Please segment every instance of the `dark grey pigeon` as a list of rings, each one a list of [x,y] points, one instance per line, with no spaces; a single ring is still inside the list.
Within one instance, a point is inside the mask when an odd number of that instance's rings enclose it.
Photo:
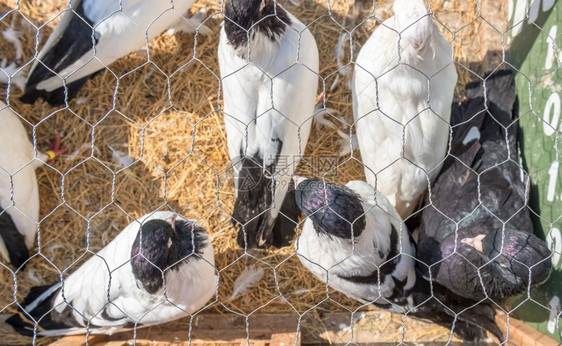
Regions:
[[[548,278],[551,268],[550,253],[545,242],[534,235],[528,207],[529,177],[521,168],[517,139],[518,123],[518,113],[513,74],[509,71],[500,71],[486,76],[484,85],[480,82],[468,84],[466,88],[467,99],[458,106],[453,104],[451,124],[453,129],[450,153],[432,187],[426,207],[423,212],[419,229],[418,254],[418,268],[423,275],[464,297],[477,300],[488,297],[496,301],[523,292],[530,286],[539,284]]]

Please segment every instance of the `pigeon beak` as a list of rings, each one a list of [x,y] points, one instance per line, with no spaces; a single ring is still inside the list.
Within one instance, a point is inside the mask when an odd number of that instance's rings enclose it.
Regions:
[[[173,230],[175,231],[175,224],[177,216],[178,215],[174,213],[174,214],[165,220],[166,222],[170,224]]]
[[[298,176],[299,175],[293,175],[293,177],[292,178],[294,183],[295,189],[297,188],[299,184],[305,180],[307,180],[307,178]]]
[[[478,251],[481,252],[483,251],[482,244],[482,240],[486,237],[484,236],[486,235],[482,234],[472,238],[463,238],[460,242],[468,245],[472,247]]]

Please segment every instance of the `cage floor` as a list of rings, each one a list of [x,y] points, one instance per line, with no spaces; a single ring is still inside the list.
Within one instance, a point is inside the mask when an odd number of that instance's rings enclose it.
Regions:
[[[68,153],[56,159],[52,165],[38,170],[41,208],[40,236],[36,253],[24,271],[13,273],[6,267],[0,268],[0,305],[5,313],[15,312],[15,299],[21,302],[31,287],[56,282],[61,274],[66,275],[110,241],[133,219],[153,210],[171,208],[188,217],[197,219],[211,234],[220,276],[218,300],[210,305],[204,312],[247,314],[256,313],[296,313],[315,319],[328,312],[360,309],[359,304],[332,290],[327,293],[324,285],[309,274],[293,254],[293,247],[244,253],[236,244],[236,232],[229,220],[234,201],[232,178],[221,112],[216,48],[221,19],[221,2],[217,0],[200,0],[193,6],[192,13],[206,7],[209,18],[205,23],[212,31],[211,35],[163,34],[150,43],[150,62],[142,49],[118,61],[89,81],[68,107],[54,108],[41,101],[29,106],[17,101],[21,91],[12,85],[11,89],[1,88],[2,98],[7,98],[12,108],[34,125],[39,150],[44,150],[56,131],[61,134],[63,145],[70,148]],[[320,82],[326,84],[326,104],[348,123],[352,122],[350,74],[340,74],[334,51],[339,36],[347,29],[353,32],[355,55],[377,25],[392,14],[390,0],[376,1],[375,9],[355,10],[353,0],[305,0],[300,6],[281,0],[281,4],[310,27],[320,50]],[[482,0],[479,5],[489,7],[483,18],[475,1],[437,0],[431,2],[436,23],[454,45],[459,77],[459,87],[481,75],[501,58],[501,32],[505,32],[507,5]],[[59,12],[65,8],[67,1],[43,0],[20,0],[0,0],[0,12],[6,13],[0,22],[0,32],[11,26],[18,31],[23,46],[22,73],[28,73],[37,43],[41,47],[60,18]],[[339,137],[335,130],[313,128],[306,154],[313,158],[326,157],[299,168],[300,174],[318,176],[336,166],[329,179],[342,184],[353,179],[363,179],[363,169],[357,152],[351,157],[337,157]],[[234,280],[249,265],[264,267],[266,274],[261,282],[242,296],[229,300]],[[384,313],[377,319],[365,322],[380,331],[380,342],[401,340],[402,317]],[[447,341],[449,330],[430,324],[420,324],[424,327],[407,329],[407,340],[428,341]],[[0,54],[10,62],[15,58],[12,44],[2,39],[0,43]],[[2,340],[11,344],[26,344],[30,341],[0,329]],[[187,328],[190,319],[175,322],[178,328]],[[500,27],[498,32],[490,29],[490,22]],[[349,52],[342,63],[350,67]],[[38,344],[49,343],[53,339],[38,339]]]

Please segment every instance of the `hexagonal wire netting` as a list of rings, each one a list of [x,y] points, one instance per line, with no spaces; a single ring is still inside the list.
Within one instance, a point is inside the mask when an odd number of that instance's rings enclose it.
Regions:
[[[558,54],[555,1],[409,1],[393,9],[393,1],[341,0],[279,1],[265,18],[235,24],[229,30],[244,31],[237,52],[242,65],[219,68],[218,48],[223,20],[232,24],[240,13],[224,19],[229,0],[176,0],[170,2],[128,1],[1,0],[0,30],[4,38],[0,43],[5,127],[1,184],[3,256],[0,272],[1,312],[28,320],[23,337],[6,326],[1,329],[6,344],[47,344],[55,340],[48,330],[75,327],[78,333],[116,332],[115,325],[132,331],[125,339],[193,341],[199,337],[198,330],[209,312],[208,329],[238,330],[248,343],[263,331],[264,313],[282,313],[285,328],[299,333],[301,341],[360,342],[399,342],[459,341],[459,328],[467,328],[466,312],[484,305],[509,322],[514,316],[545,324],[549,334],[560,335],[560,306],[555,283],[561,277],[555,272],[548,283],[539,287],[533,272],[551,262],[559,267],[561,252],[559,146]],[[247,182],[235,173],[245,164],[230,158],[227,131],[237,130],[241,143],[253,140],[252,122],[272,116],[268,131],[284,126],[277,150],[271,148],[276,166],[268,166],[270,158],[260,156],[254,161],[261,178],[278,182],[272,192],[289,182],[292,173],[339,184],[365,179],[397,204],[404,222],[381,196],[361,195],[364,211],[347,222],[352,239],[312,232],[334,246],[315,260],[298,251],[307,223],[303,215],[287,230],[292,237],[280,247],[257,248],[236,244],[239,227],[250,237],[249,226],[274,207],[271,203],[234,225],[231,220],[238,190]],[[509,264],[527,274],[512,278],[520,285],[515,299],[488,289],[478,297],[451,298],[455,294],[437,295],[439,285],[455,287],[455,279],[441,277],[438,269],[456,261],[452,271],[473,270],[459,277],[481,288],[489,283],[487,267],[495,265],[495,275],[511,275],[498,258],[512,235],[508,228],[532,229],[528,212],[533,218],[538,248],[549,246],[551,252],[529,265],[523,257],[512,256]],[[204,253],[191,223],[188,240],[181,245],[189,254],[178,254],[161,269],[148,253],[130,254],[143,215],[160,211],[172,211],[152,217],[167,219],[173,213],[194,221],[205,229],[215,254]],[[465,244],[478,248],[476,233],[462,234],[467,223],[482,225],[478,213],[486,213],[498,231],[500,249],[482,262],[470,263]],[[503,142],[503,152],[488,146],[476,165],[466,160],[468,142],[493,137],[491,130],[474,133],[465,124],[479,117],[501,133],[493,140]],[[14,239],[6,240],[9,215],[14,222],[32,223],[28,258],[21,267],[13,266]],[[25,298],[34,287],[57,284],[59,298],[33,318],[22,312],[38,306]],[[184,262],[209,268],[183,269],[185,286],[209,298],[193,302],[193,291],[177,300],[167,297],[178,287],[168,275]],[[502,121],[514,105],[506,85],[488,84],[490,71],[514,70],[519,102],[510,119]],[[259,84],[270,93],[251,120],[239,119],[253,97],[252,74],[262,74]],[[423,248],[420,243],[425,235],[446,228],[448,222],[454,239],[452,253],[443,255],[445,241]],[[412,298],[409,278],[397,279],[397,260],[430,289],[422,299]],[[281,37],[293,37],[291,54],[276,53],[265,60],[279,58],[270,71],[262,60]],[[451,100],[467,113],[481,92],[478,110],[462,121],[449,126],[448,111]],[[32,92],[54,86],[67,88],[60,99],[30,101]],[[18,197],[18,189],[33,188],[36,172],[40,207]],[[392,192],[392,177],[414,171],[418,186],[406,184]],[[366,219],[365,231],[380,244],[366,248],[355,227]],[[385,295],[390,265],[394,289],[403,288],[408,299]],[[340,312],[346,321],[335,329],[322,320]],[[487,175],[500,172],[510,188],[497,188]],[[150,299],[142,275],[151,276],[158,289]],[[21,131],[32,141],[33,153],[25,152],[25,141],[11,140]],[[52,158],[42,155],[55,148],[57,135],[66,151]],[[451,328],[420,321],[416,316],[435,320],[441,313]],[[341,218],[354,207],[350,203],[340,210],[333,204],[327,208]],[[212,318],[226,315],[241,319],[227,327]],[[463,178],[472,175],[475,184],[464,199]],[[432,31],[429,46],[414,40],[424,30]],[[390,33],[365,49],[374,30]],[[317,43],[320,68],[306,63],[314,60],[311,37]],[[372,289],[364,298],[359,295],[343,283]],[[149,269],[139,274],[132,269],[136,257]],[[430,299],[434,304],[430,314],[415,315]],[[76,94],[72,82],[92,74]],[[269,11],[270,0],[254,1],[261,11]],[[415,104],[400,110],[388,106],[394,101]],[[227,57],[238,46],[232,41],[222,47]],[[53,55],[41,53],[44,46],[55,46],[62,41]],[[500,193],[520,194],[521,206]],[[31,70],[43,68],[38,80],[27,79]],[[429,264],[419,258],[437,256],[432,249],[444,256]],[[419,251],[409,250],[408,228]],[[423,16],[414,16],[421,2],[428,8]],[[528,237],[526,246],[513,245],[523,254],[532,244]],[[546,66],[534,67],[533,59],[546,59]],[[245,9],[252,1],[230,0]],[[232,114],[222,100],[230,94]],[[515,181],[512,167],[515,163],[520,180]],[[408,25],[394,24],[393,14]],[[190,281],[200,270],[208,275]],[[288,78],[299,83],[275,84]],[[415,109],[414,114],[398,114],[405,109]],[[373,311],[372,302],[387,308]],[[467,133],[466,143],[454,136]],[[398,253],[381,254],[394,246]],[[361,89],[361,78],[372,78]],[[543,96],[551,94],[543,109]],[[98,302],[85,303],[92,295]],[[388,143],[377,137],[389,135]],[[426,118],[433,124],[419,125]],[[280,148],[293,145],[293,152]],[[414,46],[418,55],[408,55]]]

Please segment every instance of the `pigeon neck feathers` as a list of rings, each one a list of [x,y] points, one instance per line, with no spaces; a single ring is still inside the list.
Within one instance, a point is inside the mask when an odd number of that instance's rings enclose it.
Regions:
[[[175,233],[176,237],[172,238],[173,242],[170,248],[170,255],[168,259],[168,266],[171,266],[171,270],[178,270],[180,265],[185,263],[192,258],[197,259],[197,256],[202,256],[205,249],[208,245],[208,240],[204,229],[193,222],[186,220],[178,220],[175,221]]]
[[[287,12],[273,0],[229,0],[225,6],[225,18],[224,26],[229,43],[236,49],[240,48],[248,44],[248,38],[253,40],[257,34],[263,35],[273,42],[278,41],[284,34],[287,26],[292,24]]]
[[[315,227],[316,231],[343,239],[351,239],[360,236],[365,229],[366,225],[365,213],[359,197],[348,187],[332,183],[326,183],[317,179],[307,179],[300,183],[296,189],[296,200],[299,207],[311,220]]]
[[[192,258],[191,254],[201,255],[206,244],[206,240],[203,229],[190,222],[183,220],[176,220],[173,228],[167,221],[159,219],[155,219],[147,222],[142,225],[133,244],[131,251],[131,264],[135,278],[148,293],[155,294],[163,285],[163,274],[165,270],[177,271],[180,264],[184,264]]]

